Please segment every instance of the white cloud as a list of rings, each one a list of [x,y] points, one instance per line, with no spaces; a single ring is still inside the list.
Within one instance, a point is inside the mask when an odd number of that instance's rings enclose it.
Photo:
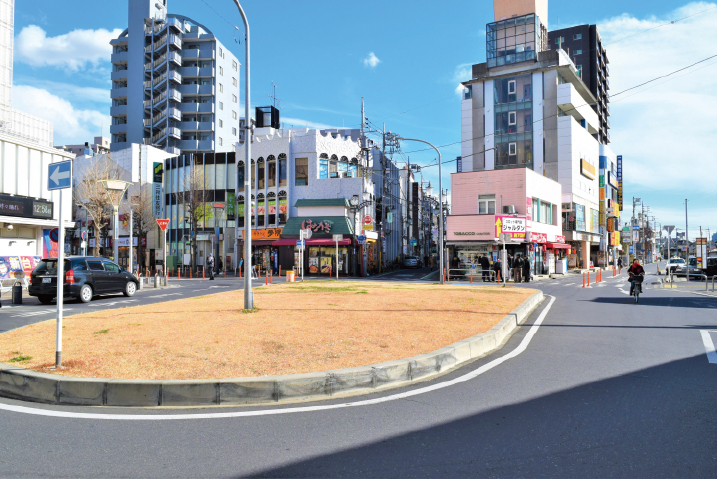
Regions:
[[[94,110],[83,110],[75,109],[69,101],[52,94],[46,90],[24,85],[15,85],[13,89],[13,108],[53,122],[54,136],[54,144],[58,145],[73,144],[80,144],[100,135],[103,131],[105,136],[109,135],[109,126],[112,120],[107,114]]]
[[[45,30],[35,24],[22,28],[15,40],[15,60],[34,66],[50,66],[59,67],[74,71],[87,66],[96,66],[102,62],[109,62],[112,49],[109,43],[111,39],[115,38],[123,31],[118,29],[111,31],[104,29],[90,30],[78,29],[71,32],[53,37],[47,37]]]
[[[71,101],[103,103],[111,103],[110,92],[109,88],[106,89],[93,87],[85,87],[74,84],[58,82],[46,80],[37,80],[33,78],[22,82],[23,83],[32,83],[29,86],[50,91],[56,95]]]
[[[363,59],[363,63],[365,67],[374,69],[381,61],[374,53],[375,52],[370,52],[367,57]]]
[[[468,63],[458,65],[455,69],[454,74],[452,80],[453,83],[458,83],[454,91],[457,95],[461,95],[465,87],[460,83],[472,79],[472,64]]]
[[[282,117],[281,122],[285,128],[303,128],[305,127],[317,129],[334,129],[338,127],[325,124],[321,123],[314,122],[303,119],[286,117]]]
[[[713,170],[715,155],[708,146],[717,142],[717,134],[711,121],[717,108],[717,91],[714,87],[714,77],[717,72],[717,61],[712,60],[663,80],[659,80],[644,87],[621,94],[620,91],[687,66],[712,54],[707,50],[694,48],[696,38],[701,45],[717,44],[717,31],[714,27],[717,16],[716,9],[673,24],[642,33],[610,45],[614,41],[670,21],[704,11],[715,4],[690,3],[673,11],[663,18],[639,19],[624,15],[604,21],[598,24],[610,60],[611,102],[611,147],[625,158],[624,171],[625,181],[644,189],[675,193],[702,191],[713,191],[714,185],[709,175],[702,174]]]

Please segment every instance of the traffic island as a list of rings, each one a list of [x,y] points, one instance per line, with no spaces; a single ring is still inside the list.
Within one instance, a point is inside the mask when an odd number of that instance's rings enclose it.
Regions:
[[[324,282],[279,285],[255,290],[255,310],[243,310],[243,291],[235,291],[150,305],[72,316],[64,320],[63,345],[64,369],[50,372],[54,357],[55,321],[42,322],[0,335],[0,395],[61,404],[83,404],[129,406],[240,404],[302,398],[321,398],[343,393],[367,392],[430,377],[495,349],[542,299],[542,293],[527,289],[360,282]]]

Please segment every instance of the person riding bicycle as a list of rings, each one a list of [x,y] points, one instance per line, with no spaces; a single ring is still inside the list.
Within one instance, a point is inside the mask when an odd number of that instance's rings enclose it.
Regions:
[[[639,264],[639,259],[634,259],[633,263],[628,270],[629,278],[630,284],[631,282],[630,295],[632,296],[634,291],[635,283],[632,278],[635,276],[643,275],[644,277],[645,272],[644,268]],[[640,293],[642,293],[642,287],[641,283],[638,283]]]

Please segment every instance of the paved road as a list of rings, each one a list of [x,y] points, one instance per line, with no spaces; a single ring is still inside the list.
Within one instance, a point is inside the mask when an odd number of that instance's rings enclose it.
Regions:
[[[54,407],[0,400],[0,477],[242,477],[275,478],[630,477],[717,478],[717,363],[710,363],[705,344],[716,341],[717,298],[701,296],[689,291],[656,289],[657,276],[648,276],[639,306],[627,294],[625,275],[583,288],[579,277],[569,276],[559,281],[529,284],[551,295],[500,351],[433,381],[368,397],[386,401],[347,408],[341,405],[365,398],[298,405],[336,407],[286,412],[295,406],[176,410],[139,410]],[[29,406],[32,411],[110,414],[113,419],[41,416],[7,409],[7,405]],[[445,386],[406,398],[394,398],[394,394],[439,384]],[[197,413],[231,413],[225,417],[193,418]],[[496,361],[513,350],[519,354],[503,362]],[[476,377],[445,385],[469,373]]]

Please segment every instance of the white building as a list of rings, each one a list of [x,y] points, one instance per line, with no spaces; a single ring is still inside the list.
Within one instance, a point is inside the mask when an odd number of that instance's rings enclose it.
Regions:
[[[105,154],[110,152],[110,139],[100,136],[94,138],[92,143],[86,142],[83,144],[67,145],[55,146],[55,148],[66,150],[73,153],[77,156],[86,155],[92,156]]]
[[[187,17],[167,13],[166,0],[129,0],[128,27],[118,38],[111,41],[113,52],[111,127],[113,151],[124,149],[132,143],[153,145],[174,154],[198,152],[230,152],[238,139],[239,85],[239,63],[236,57],[218,41],[209,29]]]

